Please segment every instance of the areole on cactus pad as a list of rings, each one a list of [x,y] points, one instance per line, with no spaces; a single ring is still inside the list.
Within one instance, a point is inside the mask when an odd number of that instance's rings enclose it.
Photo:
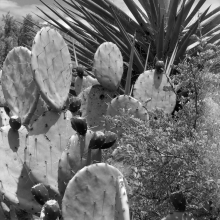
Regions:
[[[7,56],[4,62],[3,67],[3,71],[1,80],[3,93],[8,107],[11,109],[12,115],[17,116],[21,118],[21,124],[28,124],[35,110],[39,96],[39,91],[33,79],[33,74],[31,66],[31,52],[27,48],[23,47],[16,47],[10,51]]]
[[[33,42],[32,49],[32,57],[31,61],[34,74],[34,78],[40,90],[42,97],[53,110],[58,111],[62,110],[68,97],[72,76],[72,66],[71,57],[69,52],[68,47],[61,35],[55,30],[48,27],[43,27],[36,35]]]

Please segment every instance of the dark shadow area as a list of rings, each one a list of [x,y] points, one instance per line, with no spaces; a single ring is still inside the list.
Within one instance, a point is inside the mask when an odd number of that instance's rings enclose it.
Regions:
[[[10,128],[8,132],[8,142],[10,147],[13,152],[17,152],[20,145],[19,136],[19,132],[14,130],[11,128]]]

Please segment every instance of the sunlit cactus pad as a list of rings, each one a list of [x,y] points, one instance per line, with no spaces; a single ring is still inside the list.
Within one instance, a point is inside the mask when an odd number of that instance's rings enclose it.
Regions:
[[[2,85],[1,80],[2,74],[2,70],[0,70],[0,107],[1,107],[6,105],[6,103],[2,89],[2,86],[1,83]]]
[[[149,70],[139,75],[139,76],[136,82],[135,83],[133,92],[134,98],[135,98],[141,102],[143,106],[144,106],[149,110],[160,109],[164,110],[165,113],[172,113],[176,104],[176,95],[170,82],[167,75],[164,73],[159,73],[155,70]],[[150,101],[148,100],[151,99]]]
[[[123,58],[121,53],[118,47],[114,44],[110,42],[104,42],[104,43],[100,45],[95,54],[94,57],[93,69],[95,76],[101,85],[106,88],[113,91],[117,90],[119,86],[122,77],[123,71]]]
[[[97,163],[83,168],[70,180],[68,184],[63,198],[62,205],[62,214],[64,220],[76,220],[81,219],[92,220],[94,219],[99,220],[103,220],[122,219],[117,217],[121,216],[122,211],[120,206],[117,201],[118,194],[117,191],[117,180],[118,176],[123,176],[119,170],[112,166],[104,163]]]
[[[133,116],[142,120],[148,120],[149,118],[149,116],[147,110],[142,106],[141,102],[134,98],[130,96],[126,95],[122,95],[118,96],[112,100],[111,101],[108,106],[106,114],[112,116],[112,117],[118,115],[123,115],[123,112],[125,112],[132,116]]]
[[[4,95],[7,105],[10,109],[13,115],[20,116],[22,124],[28,124],[37,104],[39,96],[39,92],[37,87],[33,79],[33,74],[31,66],[31,52],[27,48],[23,47],[16,47],[10,51],[7,56],[3,65],[3,69],[1,81],[2,83],[2,87]]]
[[[72,76],[72,67],[70,54],[67,45],[61,35],[55,30],[48,27],[43,27],[36,35],[33,42],[32,51],[32,65],[34,72],[34,77],[39,88],[43,99],[45,100],[50,107],[59,112],[63,107],[68,97]]]

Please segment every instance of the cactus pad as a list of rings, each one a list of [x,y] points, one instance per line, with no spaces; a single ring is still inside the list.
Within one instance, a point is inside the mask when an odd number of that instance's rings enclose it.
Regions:
[[[42,97],[53,110],[59,111],[63,108],[68,97],[72,76],[72,67],[70,54],[67,45],[62,37],[58,32],[53,29],[49,27],[43,27],[35,36],[32,48],[32,59],[31,61],[34,72],[34,77],[39,88],[41,93]]]
[[[4,108],[0,107],[0,127],[1,127],[5,126],[9,124],[9,119],[10,119],[6,112]]]
[[[59,176],[58,182],[59,188],[61,195],[64,195],[65,190],[68,183],[70,179],[74,176],[76,172],[85,166],[86,166],[86,161],[88,154],[88,149],[89,143],[93,133],[92,131],[88,130],[85,136],[83,137],[78,135],[78,134],[73,135],[70,139],[66,149],[63,152],[59,162],[59,168],[58,172],[59,172],[58,176]],[[92,159],[90,160],[95,161],[97,160],[97,156],[98,150],[93,150],[91,155]],[[82,153],[81,151],[82,146],[80,143],[84,142],[84,148]],[[79,139],[84,138],[84,141]]]
[[[96,219],[97,220],[107,220],[118,219],[119,213],[123,211],[117,209],[122,207],[116,205],[116,197],[118,196],[117,189],[117,180],[118,176],[122,176],[121,172],[114,167],[107,164],[101,163],[97,163],[83,168],[70,180],[68,184],[63,198],[62,205],[62,209],[63,219],[66,220],[72,219],[73,220],[83,219],[90,220]]]
[[[31,187],[36,183],[30,178],[30,174],[27,167],[28,163],[24,163],[25,152],[26,152],[25,148],[27,144],[27,137],[28,133],[25,127],[23,125],[19,131],[13,131],[8,124],[8,126],[2,127],[0,131],[1,135],[0,143],[1,147],[0,152],[0,171],[1,169],[0,176],[0,195],[4,195],[4,198],[12,204],[17,206],[22,209],[26,210],[27,212],[32,213],[38,212],[41,210],[41,206],[37,203],[31,193]]]
[[[164,110],[165,113],[172,113],[176,104],[176,95],[168,78],[165,73],[159,73],[155,70],[148,70],[141,74],[140,75],[135,83],[133,92],[134,98],[135,98],[141,102],[148,110],[152,110],[158,108]],[[149,101],[147,100],[152,99]]]
[[[109,103],[117,94],[117,92],[110,91],[106,89],[100,85],[95,85],[86,89],[81,93],[80,93],[79,97],[81,100],[81,107],[82,117],[85,117],[87,121],[88,126],[94,131],[96,131],[104,128],[104,117],[103,117],[106,113],[107,107],[108,107],[107,103]]]
[[[27,48],[23,47],[16,47],[10,51],[7,56],[3,65],[3,71],[1,79],[2,87],[4,95],[7,105],[10,109],[12,113],[12,115],[21,117],[21,124],[28,124],[33,114],[36,107],[39,96],[39,92],[37,87],[33,79],[33,72],[31,66],[31,52]]]
[[[0,107],[2,107],[6,105],[6,103],[2,89],[2,86],[1,83],[2,85],[1,80],[2,74],[2,70],[0,70]]]
[[[82,91],[87,88],[94,85],[99,84],[99,81],[98,83],[97,79],[94,78],[88,75],[89,76],[83,76],[82,78],[78,76],[75,79],[75,89],[76,95],[79,95],[81,91]]]
[[[106,114],[112,116],[112,117],[116,115],[122,115],[122,112],[125,111],[129,113],[129,115],[131,115],[142,120],[149,120],[149,116],[147,111],[138,100],[130,96],[126,95],[120,95],[113,99],[108,106]]]
[[[114,44],[110,42],[103,42],[98,48],[94,56],[93,69],[95,76],[101,85],[107,89],[113,91],[117,90],[119,86],[122,77],[123,71],[123,58],[121,53],[118,47]]]

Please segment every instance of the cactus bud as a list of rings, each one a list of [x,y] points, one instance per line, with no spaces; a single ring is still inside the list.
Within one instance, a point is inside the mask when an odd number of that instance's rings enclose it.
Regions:
[[[20,129],[21,125],[21,118],[17,116],[14,116],[10,117],[9,123],[12,129],[16,131],[18,131]]]
[[[40,219],[43,220],[56,220],[60,217],[61,213],[59,205],[56,200],[50,200],[46,202],[43,207],[41,211]]]
[[[69,110],[70,111],[73,113],[77,112],[77,110],[78,112],[81,106],[81,100],[77,97],[73,97],[70,99]]]
[[[83,78],[84,72],[84,68],[79,66],[76,68],[77,75],[81,78]]]
[[[105,149],[109,148],[113,146],[117,139],[117,135],[113,132],[107,131],[105,134],[105,141],[103,145],[102,144],[101,149]]]
[[[105,141],[105,134],[103,132],[99,131],[95,132],[94,132],[89,144],[89,149],[101,149],[101,148]]]
[[[84,136],[86,134],[87,130],[87,123],[85,119],[86,118],[79,117],[75,117],[71,119],[71,124],[73,129],[79,134]]]
[[[160,72],[163,72],[164,68],[164,62],[160,60],[158,60],[155,65],[155,69]]]
[[[31,188],[31,192],[35,199],[40,205],[44,205],[46,202],[47,201],[49,200],[49,194],[47,188],[43,185],[45,184],[40,183],[36,185]]]

